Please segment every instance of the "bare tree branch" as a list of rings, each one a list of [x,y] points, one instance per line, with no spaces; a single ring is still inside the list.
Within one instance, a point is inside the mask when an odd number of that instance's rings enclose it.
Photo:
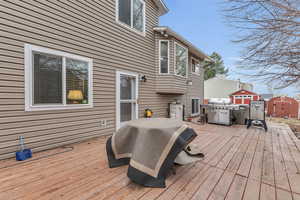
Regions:
[[[240,44],[244,46],[244,50],[242,53],[242,60],[239,64],[243,69],[250,70],[248,75],[265,81],[269,84],[273,84],[278,88],[282,88],[299,84],[300,76],[300,0],[225,0],[225,7],[224,11],[225,17],[231,26],[233,26],[238,32],[237,37],[233,42]]]

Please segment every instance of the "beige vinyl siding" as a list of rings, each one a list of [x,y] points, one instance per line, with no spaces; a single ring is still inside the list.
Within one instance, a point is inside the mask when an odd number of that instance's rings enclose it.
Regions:
[[[193,74],[191,68],[191,59],[194,58],[200,61],[203,59],[199,58],[189,52],[188,59],[188,74],[187,78],[174,75],[175,63],[175,54],[174,50],[175,46],[175,42],[186,47],[182,42],[173,37],[164,37],[157,33],[155,34],[156,42],[156,52],[155,54],[157,59],[156,64],[157,71],[156,86],[156,91],[163,96],[169,93],[169,103],[175,100],[179,100],[181,102],[185,105],[185,116],[187,117],[191,116],[192,110],[192,99],[195,98],[200,99],[200,104],[202,104],[204,99],[204,70],[202,67],[199,75]],[[169,40],[170,53],[169,56],[169,74],[159,74],[159,40]],[[192,81],[192,86],[188,86],[187,83],[188,79]]]
[[[18,148],[18,136],[24,136],[27,147],[37,151],[72,143],[99,136],[112,134],[115,130],[115,113],[116,109],[115,98],[115,88],[116,70],[128,71],[146,75],[147,83],[140,82],[139,92],[140,96],[139,114],[141,118],[145,108],[153,109],[155,117],[165,117],[167,112],[167,105],[172,97],[158,95],[155,90],[156,76],[155,38],[152,29],[158,25],[158,9],[152,0],[146,0],[146,36],[144,37],[116,23],[115,16],[115,1],[98,0],[40,1],[28,0],[22,1],[6,0],[8,1],[0,1],[0,158],[12,157]],[[24,47],[25,43],[86,57],[93,59],[94,108],[88,109],[43,111],[24,112]],[[100,120],[108,120],[106,128],[100,126]]]
[[[192,58],[196,58],[195,59],[200,61],[201,59],[194,56],[195,55],[189,54],[189,80],[193,81],[192,82],[192,86],[188,86],[187,93],[185,97],[186,101],[186,114],[187,116],[191,116],[192,112],[192,99],[198,99],[200,100],[200,104],[203,104],[204,98],[204,70],[202,67],[199,75],[192,73],[192,67],[191,62],[192,64]]]
[[[157,72],[156,85],[156,89],[157,93],[162,94],[179,94],[181,95],[185,93],[187,88],[186,83],[187,79],[185,77],[175,76],[174,74],[175,58],[175,54],[174,50],[175,46],[175,41],[178,42],[173,38],[172,37],[166,38],[161,36],[160,34],[156,33],[156,60]],[[169,74],[159,74],[159,41],[161,40],[169,40],[169,69]]]
[[[177,100],[182,101],[183,94],[186,92],[186,79],[176,76],[174,76],[174,40],[172,37],[166,38],[157,33],[155,33],[155,51],[156,85],[156,91],[160,98],[161,104],[160,103],[161,116],[167,116],[168,106],[168,104],[172,102]],[[169,40],[169,74],[159,74],[159,41],[162,40]]]

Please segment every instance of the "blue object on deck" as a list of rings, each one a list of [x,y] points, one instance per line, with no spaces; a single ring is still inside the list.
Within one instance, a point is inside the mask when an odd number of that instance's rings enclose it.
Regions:
[[[16,160],[19,161],[23,161],[32,157],[32,153],[31,149],[24,149],[24,150],[16,152]]]
[[[21,150],[17,152],[16,153],[16,160],[19,161],[23,161],[32,157],[32,153],[31,149],[25,149],[24,146],[24,140],[23,136],[20,136],[19,139],[20,148]]]

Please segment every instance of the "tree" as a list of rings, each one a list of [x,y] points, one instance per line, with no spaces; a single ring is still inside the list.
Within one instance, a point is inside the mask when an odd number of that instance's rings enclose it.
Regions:
[[[241,55],[242,59],[240,63],[242,69],[247,70],[249,76],[262,81],[279,89],[287,87],[291,85],[297,85],[300,78],[300,0],[225,0],[225,16],[230,25],[234,27],[237,32],[237,38],[233,41],[243,46],[243,51]]]
[[[214,51],[210,57],[214,60],[214,63],[206,61],[204,61],[205,68],[204,79],[207,80],[214,77],[218,74],[222,74],[227,75],[228,73],[228,69],[225,68],[224,63],[221,56],[217,53],[215,52]]]

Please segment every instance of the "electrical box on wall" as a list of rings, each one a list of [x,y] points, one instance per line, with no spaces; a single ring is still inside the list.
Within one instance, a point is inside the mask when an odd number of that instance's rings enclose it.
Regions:
[[[100,120],[100,127],[103,128],[107,128],[107,120]]]

